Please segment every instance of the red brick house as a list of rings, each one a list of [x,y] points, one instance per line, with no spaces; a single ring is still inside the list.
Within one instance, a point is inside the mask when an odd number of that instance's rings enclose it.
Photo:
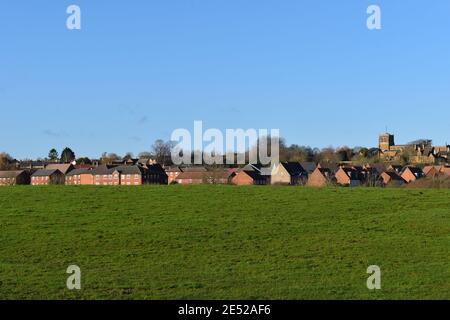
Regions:
[[[92,172],[92,170],[90,169],[80,168],[82,169],[76,169],[69,172],[65,177],[65,184],[68,185],[92,185],[94,184],[94,180]]]
[[[31,185],[56,185],[63,184],[65,183],[65,179],[64,174],[60,171],[56,169],[49,170],[45,169],[42,169],[35,172],[31,175]]]
[[[406,167],[401,174],[401,177],[407,182],[405,183],[410,183],[416,181],[416,180],[424,177],[425,176],[423,172],[420,168],[416,167],[408,166],[410,167]]]
[[[405,180],[399,175],[394,171],[386,171],[382,173],[381,172],[380,179],[381,181],[384,186],[391,184],[398,184],[400,185],[405,183]]]
[[[307,186],[314,187],[325,187],[331,185],[335,183],[335,178],[333,170],[327,167],[323,167],[319,166],[308,176]]]
[[[19,170],[21,171],[0,171],[0,186],[22,185],[29,185],[31,180],[30,179],[30,175],[29,171],[23,170]]]
[[[226,170],[220,170],[216,171],[205,171],[207,172],[199,171],[184,171],[178,175],[178,177],[174,181],[179,184],[229,184],[234,176],[234,173],[231,173]]]
[[[359,186],[364,182],[365,176],[364,172],[363,172],[362,168],[356,167],[340,167],[336,173],[335,176],[337,184],[338,184],[342,186],[348,186],[352,187]]]
[[[270,182],[269,176],[261,175],[260,172],[256,171],[248,170],[240,170],[242,171],[237,171],[231,181],[233,185],[266,185]]]
[[[442,166],[425,166],[422,171],[426,175],[424,176],[430,177],[434,177],[442,173],[441,170],[442,170]]]
[[[162,167],[158,163],[144,167],[139,165],[125,165],[114,167],[103,165],[96,168],[90,171],[93,177],[93,184],[98,185],[126,185],[133,186],[147,184],[167,184],[167,176]]]

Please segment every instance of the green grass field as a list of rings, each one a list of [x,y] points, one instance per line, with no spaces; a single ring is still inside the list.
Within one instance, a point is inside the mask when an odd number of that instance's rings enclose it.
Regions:
[[[296,187],[170,186],[130,187],[28,187],[0,187],[0,299],[450,299],[450,190],[392,189],[312,189]],[[73,263],[80,266],[82,274],[82,291],[71,291],[66,288],[66,268]],[[372,264],[380,266],[382,274],[382,290],[368,291],[366,268]]]

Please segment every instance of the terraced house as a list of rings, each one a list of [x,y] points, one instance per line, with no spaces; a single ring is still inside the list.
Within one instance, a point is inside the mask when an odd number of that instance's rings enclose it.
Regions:
[[[147,184],[167,184],[167,176],[161,166],[156,164],[146,166],[134,165],[112,166],[102,165],[93,169],[77,169],[69,173],[66,177],[66,185],[126,185],[133,186]]]

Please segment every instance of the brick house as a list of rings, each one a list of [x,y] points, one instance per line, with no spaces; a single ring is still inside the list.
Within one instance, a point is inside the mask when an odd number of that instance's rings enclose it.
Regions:
[[[352,187],[359,186],[363,183],[366,177],[365,172],[363,172],[362,168],[356,167],[340,167],[335,174],[336,181],[338,185],[344,186],[348,186]]]
[[[92,170],[91,173],[93,176],[93,183],[96,185],[137,185],[141,185],[147,182],[147,177],[144,173],[145,169],[139,166],[128,166],[126,165],[114,167],[103,165]]]
[[[425,166],[422,170],[425,175],[425,176],[430,177],[434,177],[440,174],[441,174],[442,166]]]
[[[325,187],[331,185],[335,183],[335,178],[334,173],[332,169],[327,167],[318,166],[308,177],[307,186],[314,187]]]
[[[64,184],[65,182],[65,178],[63,173],[57,169],[48,170],[46,169],[41,169],[34,172],[31,176],[31,185],[57,185]]]
[[[416,167],[409,166],[405,168],[401,174],[401,177],[407,182],[405,183],[410,183],[416,181],[416,180],[424,177],[425,176],[423,172],[420,168]]]
[[[127,185],[132,186],[132,185],[155,184],[167,184],[167,176],[162,167],[158,164],[154,164],[146,167],[138,165],[125,165],[114,167],[103,165],[91,170],[90,173],[93,177],[93,184],[98,185]]]
[[[76,169],[69,172],[65,177],[65,184],[68,185],[92,185],[94,184],[94,180],[92,172],[92,169],[82,168],[80,169]]]
[[[261,173],[257,171],[253,170],[240,170],[242,171],[237,171],[231,181],[233,185],[266,185],[268,184],[270,180],[269,176],[261,175]]]
[[[178,176],[174,181],[179,184],[227,184],[231,183],[233,176],[234,178],[235,173],[231,173],[227,170],[219,170],[215,171],[205,171],[207,172],[199,171],[184,171],[178,175]]]
[[[386,171],[382,173],[381,172],[380,179],[381,181],[384,186],[391,184],[398,184],[400,185],[405,183],[405,180],[398,174],[394,171]]]
[[[29,185],[31,180],[29,171],[23,170],[19,170],[21,171],[0,171],[0,186],[22,185]]]
[[[297,162],[280,162],[282,163],[276,164],[272,167],[271,174],[271,184],[277,184],[296,185],[303,184],[307,180],[308,174],[301,165]]]

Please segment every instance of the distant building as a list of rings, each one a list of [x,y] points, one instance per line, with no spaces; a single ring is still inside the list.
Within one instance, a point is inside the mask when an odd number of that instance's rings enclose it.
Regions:
[[[227,170],[217,170],[215,171],[184,171],[178,175],[178,176],[174,181],[179,184],[227,184],[231,183],[233,177],[236,174]]]
[[[363,173],[362,168],[348,167],[342,167],[338,169],[338,170],[335,174],[336,181],[338,185],[345,186],[355,187],[361,185],[365,179],[365,177]]]
[[[71,171],[75,169],[75,167],[71,164],[47,164],[44,169],[51,170],[57,169],[65,175]]]
[[[379,135],[379,150],[380,158],[386,161],[396,161],[400,160],[402,154],[408,154],[410,162],[416,164],[432,164],[440,162],[448,162],[448,157],[450,153],[450,145],[444,146],[432,146],[432,140],[418,140],[405,145],[396,145],[395,142],[394,135],[387,133]]]
[[[269,176],[261,175],[260,171],[252,170],[240,170],[242,171],[237,171],[235,175],[232,179],[232,184],[237,185],[266,185],[268,184],[270,180]]]
[[[69,172],[65,177],[65,184],[68,185],[93,185],[94,181],[92,173],[92,169],[88,168],[79,168],[81,169],[76,169]]]
[[[386,171],[382,173],[381,173],[380,177],[381,181],[384,186],[396,183],[400,185],[405,183],[405,180],[399,175],[394,171]]]
[[[307,186],[312,187],[324,187],[335,184],[336,180],[335,179],[335,175],[334,171],[330,168],[329,167],[317,166],[317,167],[313,172],[313,173],[309,175],[307,183]]]
[[[57,185],[64,184],[65,182],[65,178],[63,173],[57,169],[48,170],[46,169],[42,169],[33,173],[31,177],[31,185],[35,186],[38,185]]]
[[[301,165],[300,163],[296,162],[283,162],[276,164],[272,167],[271,178],[271,184],[278,184],[295,185],[304,184],[308,178],[308,174]]]
[[[0,186],[22,185],[29,185],[30,183],[30,174],[28,171],[24,170],[20,170],[18,171],[0,171]]]
[[[401,176],[406,182],[406,183],[410,183],[422,178],[426,176],[425,175],[421,169],[417,167],[409,166],[405,168],[402,173]]]

